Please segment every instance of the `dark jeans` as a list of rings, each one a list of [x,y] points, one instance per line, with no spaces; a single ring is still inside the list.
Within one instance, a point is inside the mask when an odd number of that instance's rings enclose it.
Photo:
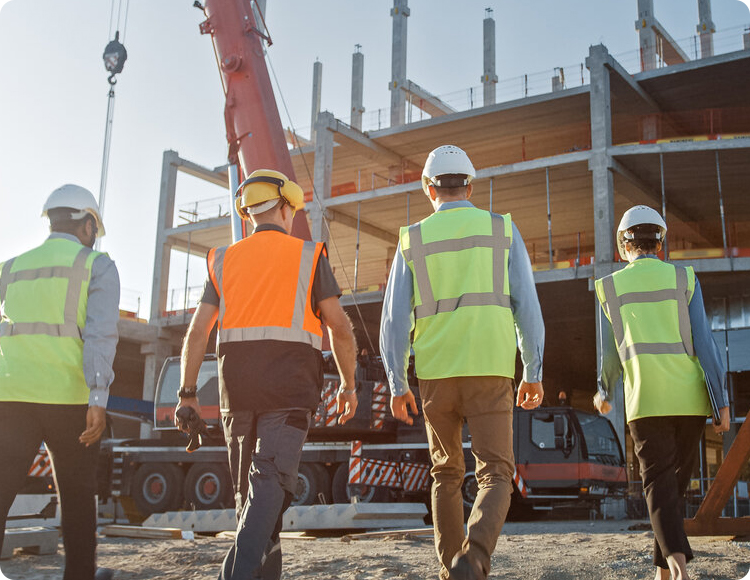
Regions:
[[[96,467],[99,443],[86,447],[77,440],[86,427],[87,405],[53,405],[15,402],[0,402],[0,498],[0,530],[4,530],[7,516],[14,499],[23,486],[27,474],[42,442],[46,443],[51,460],[60,503],[65,562],[64,580],[93,580],[95,572],[96,526]],[[0,535],[0,550],[4,538]]]
[[[636,419],[628,424],[634,443],[634,450],[639,460],[644,492],[655,537],[653,563],[660,568],[668,568],[666,557],[675,553],[683,553],[688,562],[694,557],[683,527],[684,507],[684,496],[697,460],[700,440],[705,428],[706,418],[701,416],[667,416]]]
[[[287,409],[262,413],[234,412],[223,415],[222,419],[229,455],[230,468],[238,507],[245,500],[240,513],[235,542],[226,555],[219,577],[220,580],[241,580],[252,579],[275,580],[281,578],[281,554],[279,534],[281,530],[283,514],[290,504],[297,486],[299,461],[309,426],[311,413],[306,409]]]

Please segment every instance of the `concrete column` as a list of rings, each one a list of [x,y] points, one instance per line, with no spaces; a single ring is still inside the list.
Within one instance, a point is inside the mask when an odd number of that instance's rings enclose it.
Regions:
[[[363,84],[364,56],[360,51],[362,45],[356,44],[355,51],[352,56],[352,75],[351,98],[351,126],[360,131],[362,130],[362,115],[365,110],[363,103]]]
[[[171,245],[168,241],[166,231],[172,228],[174,215],[177,167],[179,157],[177,152],[169,150],[163,153],[162,173],[158,214],[156,232],[156,244],[152,284],[151,306],[149,319],[151,323],[158,323],[162,312],[166,310],[168,289],[171,252]]]
[[[494,10],[487,8],[485,12],[485,18],[483,22],[483,75],[481,80],[483,84],[483,91],[484,95],[483,106],[491,105],[496,103],[496,86],[498,79],[496,72],[496,42],[495,21],[492,15]]]
[[[656,50],[656,32],[653,30],[652,25],[654,19],[653,0],[638,0],[638,19],[635,24],[637,30],[639,34],[639,38],[641,58],[641,67],[643,71],[651,70],[655,69],[657,65]]]
[[[565,84],[564,69],[561,67],[555,67],[555,75],[551,78],[552,83],[551,84],[552,92],[556,92],[564,90]]]
[[[228,173],[229,189],[228,194],[229,196],[230,220],[232,235],[232,243],[242,240],[242,220],[235,209],[235,193],[239,186],[239,169],[238,165],[230,165],[228,169]]]
[[[604,65],[612,58],[602,44],[590,47],[586,64],[590,72],[591,155],[589,165],[592,176],[595,234],[595,253],[594,276],[598,279],[611,273],[614,268],[614,237],[615,233],[614,208],[614,186],[608,150],[612,143],[611,95],[609,69]],[[624,444],[625,411],[621,395],[616,397],[609,417]],[[599,337],[600,324],[608,324],[606,318],[601,320],[597,301],[596,332]],[[598,372],[601,373],[600,357],[597,357]],[[597,353],[601,352],[597,344]]]
[[[591,76],[590,92],[591,138],[592,146],[589,168],[592,173],[594,205],[595,245],[595,266],[612,264],[614,253],[614,197],[613,175],[609,168],[610,161],[607,149],[612,145],[612,134],[610,74],[605,64],[611,57],[603,45],[591,46],[587,63]]]
[[[316,132],[315,128],[318,115],[321,109],[322,80],[323,66],[320,61],[316,60],[313,67],[312,100],[311,123],[311,141],[315,141]]]
[[[155,390],[159,375],[165,359],[173,354],[173,348],[171,342],[163,338],[158,338],[155,342],[141,345],[141,354],[145,354],[144,365],[144,379],[142,397],[143,401],[153,401],[155,397]],[[150,438],[154,432],[152,424],[141,424],[140,431],[141,438]]]
[[[743,47],[746,51],[750,49],[750,32],[748,32],[743,35]]]
[[[712,20],[711,13],[711,0],[698,0],[699,20],[697,27],[697,31],[700,36],[701,53],[700,57],[705,58],[713,56],[714,52],[713,41],[713,34],[715,31],[715,25]]]
[[[311,203],[307,205],[311,223],[311,235],[314,242],[328,242],[328,230],[324,222],[324,210],[321,205],[325,206],[325,201],[331,198],[333,149],[333,133],[326,128],[335,120],[333,114],[327,111],[322,111],[318,116],[316,124],[316,131],[313,184],[315,197]]]
[[[406,95],[401,87],[406,80],[407,44],[407,19],[410,14],[408,6],[408,0],[394,0],[394,5],[390,13],[393,19],[392,38],[392,79],[390,84],[391,96],[391,126],[402,126],[405,122]]]

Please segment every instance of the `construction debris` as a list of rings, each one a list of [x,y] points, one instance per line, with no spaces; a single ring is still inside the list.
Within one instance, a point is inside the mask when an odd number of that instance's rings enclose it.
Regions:
[[[120,537],[150,539],[194,539],[193,534],[188,535],[181,529],[177,528],[155,527],[149,527],[126,525],[113,525],[104,526],[100,529],[100,533],[105,536],[112,537]]]

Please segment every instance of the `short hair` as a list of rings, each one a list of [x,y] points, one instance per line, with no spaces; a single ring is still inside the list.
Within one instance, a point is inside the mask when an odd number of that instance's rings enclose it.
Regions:
[[[458,195],[466,191],[467,186],[466,181],[468,177],[464,174],[444,174],[436,177],[435,179],[439,181],[440,185],[433,185],[436,189],[439,195],[445,195],[449,196]]]
[[[629,243],[633,249],[645,253],[655,253],[662,239],[661,234],[662,228],[654,224],[639,224],[628,228],[627,232],[631,234],[632,238],[625,238],[624,242]]]
[[[50,230],[54,232],[65,233],[75,235],[79,228],[88,219],[92,220],[96,226],[96,218],[88,212],[83,218],[77,219],[72,219],[72,215],[80,212],[74,208],[60,207],[57,208],[52,208],[47,211],[47,215],[50,221]]]

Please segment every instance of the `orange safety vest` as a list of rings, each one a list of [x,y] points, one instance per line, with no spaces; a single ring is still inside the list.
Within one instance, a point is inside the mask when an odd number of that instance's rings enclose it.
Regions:
[[[314,312],[311,305],[312,287],[316,268],[321,252],[327,256],[324,244],[305,241],[275,230],[263,230],[231,245],[212,249],[207,256],[209,275],[220,298],[218,322],[217,344],[245,341],[272,340],[306,344],[319,351],[322,349],[322,330],[319,312]]]

